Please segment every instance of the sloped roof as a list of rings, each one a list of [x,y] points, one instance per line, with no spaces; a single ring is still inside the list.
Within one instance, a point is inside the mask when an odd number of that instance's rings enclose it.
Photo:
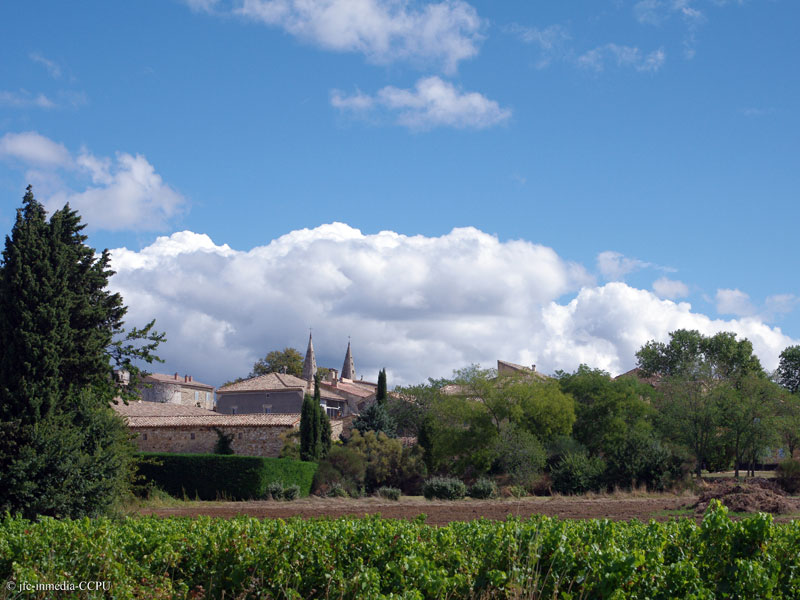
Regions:
[[[367,386],[361,385],[355,382],[344,382],[339,380],[333,389],[342,391],[364,398],[371,396],[375,394],[375,389]]]
[[[227,385],[217,389],[217,393],[248,391],[280,391],[292,389],[306,389],[307,385],[306,381],[290,374],[274,373],[270,373]]]
[[[120,415],[128,417],[165,417],[188,416],[213,416],[218,414],[213,411],[195,406],[168,403],[143,401],[131,402],[126,405],[120,401],[119,403],[113,406],[114,410]]]
[[[215,413],[213,415],[191,416],[156,416],[126,417],[129,428],[188,427],[293,427],[299,426],[300,414],[267,414],[261,413],[232,415]]]
[[[202,388],[206,388],[211,391],[215,388],[208,384],[202,383],[195,380],[191,381],[185,381],[185,377],[179,375],[176,380],[174,373],[173,375],[167,374],[153,373],[143,378],[143,382],[156,383],[169,383],[179,385]]]

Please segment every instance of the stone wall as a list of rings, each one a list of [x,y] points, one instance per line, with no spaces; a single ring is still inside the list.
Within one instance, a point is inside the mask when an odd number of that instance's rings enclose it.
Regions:
[[[212,453],[218,437],[213,428],[202,426],[180,426],[168,427],[161,426],[157,427],[137,427],[131,430],[138,435],[135,441],[140,451],[147,452],[195,453]],[[281,435],[286,431],[294,428],[290,426],[222,426],[218,428],[225,434],[233,434],[232,447],[236,455],[278,457],[283,446]],[[342,430],[342,420],[331,422],[332,439],[337,441]]]

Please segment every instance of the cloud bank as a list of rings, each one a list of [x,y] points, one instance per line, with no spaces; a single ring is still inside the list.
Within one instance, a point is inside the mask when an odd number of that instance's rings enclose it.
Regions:
[[[156,231],[163,230],[171,219],[185,211],[186,199],[165,182],[143,155],[120,152],[113,158],[94,155],[84,147],[77,156],[72,154],[65,146],[36,132],[6,133],[0,140],[0,159],[24,171],[26,181],[33,184],[36,197],[51,211],[62,207],[67,203],[79,211],[93,229]]]
[[[781,349],[798,342],[753,317],[721,321],[692,311],[691,305],[660,298],[653,293],[617,281],[600,286],[583,266],[562,259],[553,249],[524,240],[502,241],[475,228],[459,228],[439,237],[407,236],[388,231],[368,235],[340,222],[296,231],[245,252],[214,243],[207,235],[186,231],[163,237],[140,251],[119,248],[111,253],[115,274],[110,285],[126,299],[131,324],[142,324],[155,316],[158,328],[167,332],[168,341],[161,354],[168,361],[164,368],[193,374],[198,380],[216,384],[247,373],[255,360],[270,350],[291,346],[304,350],[309,326],[313,328],[319,365],[340,368],[349,335],[352,339],[357,372],[371,380],[385,366],[392,385],[418,383],[472,363],[492,366],[498,358],[536,366],[540,371],[574,370],[581,362],[619,374],[635,366],[634,352],[649,339],[665,340],[671,330],[690,327],[708,334],[727,329],[750,339],[766,368],[774,368]]]

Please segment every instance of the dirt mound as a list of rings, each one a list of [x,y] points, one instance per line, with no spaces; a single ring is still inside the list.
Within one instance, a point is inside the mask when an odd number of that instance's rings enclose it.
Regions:
[[[748,513],[763,512],[782,514],[793,512],[800,510],[800,501],[789,497],[776,483],[766,479],[753,479],[743,483],[732,480],[719,480],[715,482],[705,482],[697,502],[688,506],[695,509],[698,514],[704,512],[711,500],[716,499],[734,512],[744,512]]]

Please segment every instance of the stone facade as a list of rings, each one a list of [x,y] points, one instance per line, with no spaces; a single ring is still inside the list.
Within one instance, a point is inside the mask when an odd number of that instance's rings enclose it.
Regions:
[[[136,427],[133,431],[138,434],[135,441],[140,451],[147,452],[196,453],[212,453],[219,437],[212,427],[201,426],[159,427]],[[232,447],[236,455],[275,457],[279,455],[283,445],[280,435],[294,427],[290,426],[245,426],[227,427],[223,426],[218,428],[226,435],[233,434]]]
[[[148,402],[165,403],[199,407],[210,410],[214,409],[214,386],[195,381],[191,375],[179,376],[176,372],[174,375],[158,374],[152,374],[145,377],[139,389],[142,400]]]

